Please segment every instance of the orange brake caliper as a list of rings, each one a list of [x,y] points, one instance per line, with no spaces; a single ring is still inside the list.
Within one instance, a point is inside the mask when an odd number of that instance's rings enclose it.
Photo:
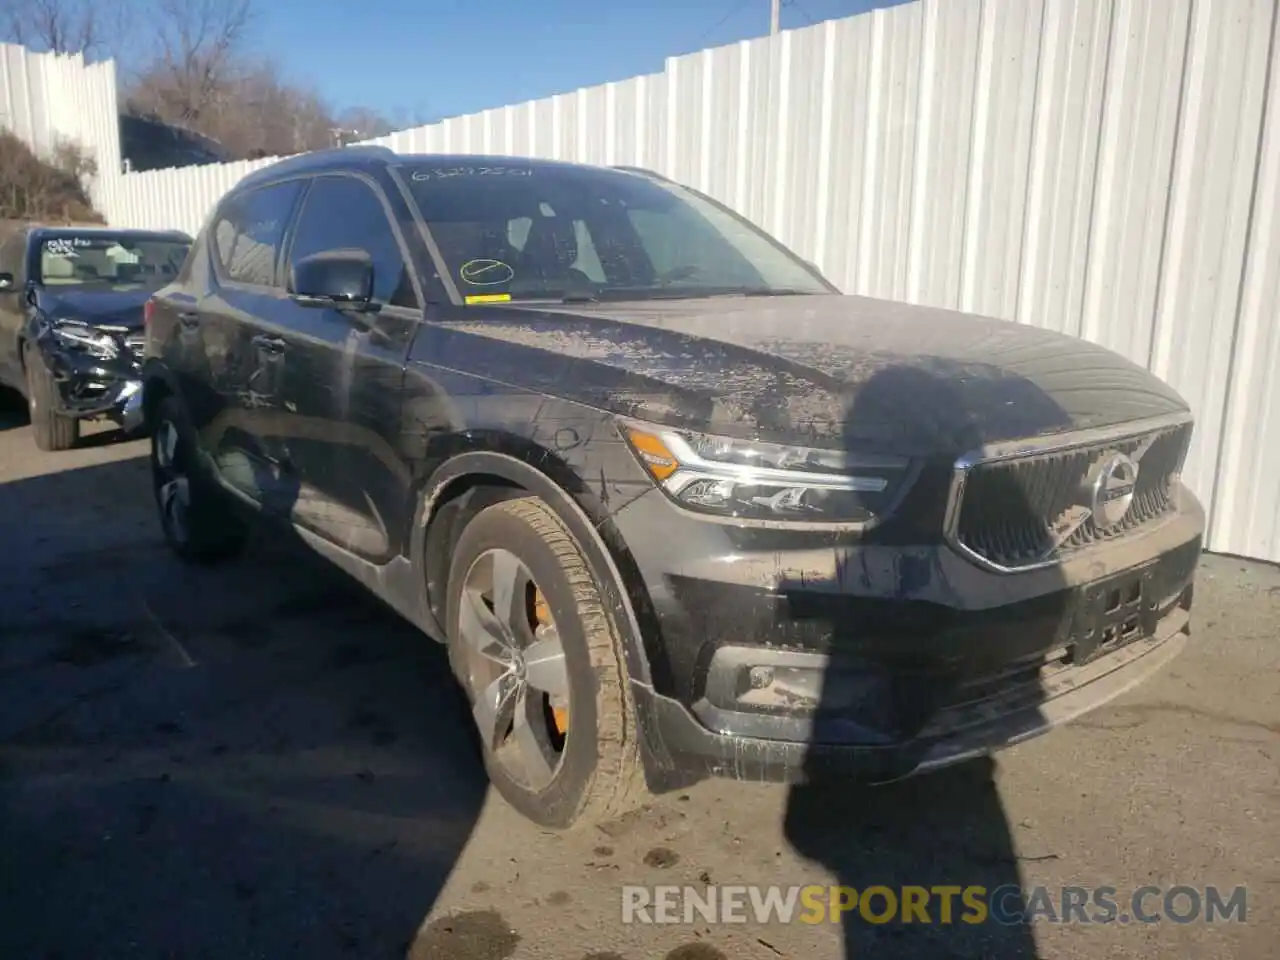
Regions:
[[[535,629],[543,627],[548,627],[554,624],[549,607],[540,590],[535,587],[534,604]],[[551,704],[554,722],[558,733],[562,736],[566,734],[569,728],[569,716],[567,706]]]

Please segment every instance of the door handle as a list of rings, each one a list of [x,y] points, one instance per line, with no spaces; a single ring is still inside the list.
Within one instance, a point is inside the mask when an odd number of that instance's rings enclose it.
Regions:
[[[268,335],[258,335],[253,337],[251,342],[256,348],[265,353],[272,354],[281,354],[285,352],[286,347],[286,343],[282,338]]]
[[[189,329],[194,329],[200,324],[200,314],[197,312],[182,312],[178,314],[178,320],[183,327]]]

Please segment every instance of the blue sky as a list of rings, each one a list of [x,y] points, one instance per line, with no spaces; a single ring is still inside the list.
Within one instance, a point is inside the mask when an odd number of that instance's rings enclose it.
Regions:
[[[338,108],[359,104],[379,109],[399,126],[496,107],[663,69],[664,58],[768,33],[770,0],[444,0],[271,0],[261,3],[254,31],[260,46],[292,79],[307,82]],[[785,30],[890,4],[901,0],[783,0],[782,25]]]

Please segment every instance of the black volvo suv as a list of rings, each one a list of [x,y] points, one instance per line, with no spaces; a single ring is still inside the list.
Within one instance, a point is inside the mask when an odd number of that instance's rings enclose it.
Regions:
[[[808,264],[724,206],[652,173],[506,158],[397,155],[380,148],[350,148],[289,159],[245,178],[214,210],[178,277],[148,304],[144,412],[151,430],[154,486],[166,538],[182,557],[205,562],[234,554],[253,516],[281,523],[448,648],[496,786],[516,808],[549,827],[596,821],[697,776],[887,781],[1012,744],[1106,701],[1168,660],[1185,644],[1204,514],[1179,477],[1193,427],[1185,401],[1147,371],[1097,346],[1030,326],[840,294]]]

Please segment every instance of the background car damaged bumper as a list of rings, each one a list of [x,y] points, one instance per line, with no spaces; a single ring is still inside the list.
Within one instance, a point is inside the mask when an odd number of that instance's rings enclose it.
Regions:
[[[142,426],[142,382],[139,371],[128,355],[112,360],[103,360],[63,348],[47,336],[40,338],[41,357],[53,376],[57,391],[57,414],[82,419],[104,417],[114,421],[127,432],[133,433]]]

